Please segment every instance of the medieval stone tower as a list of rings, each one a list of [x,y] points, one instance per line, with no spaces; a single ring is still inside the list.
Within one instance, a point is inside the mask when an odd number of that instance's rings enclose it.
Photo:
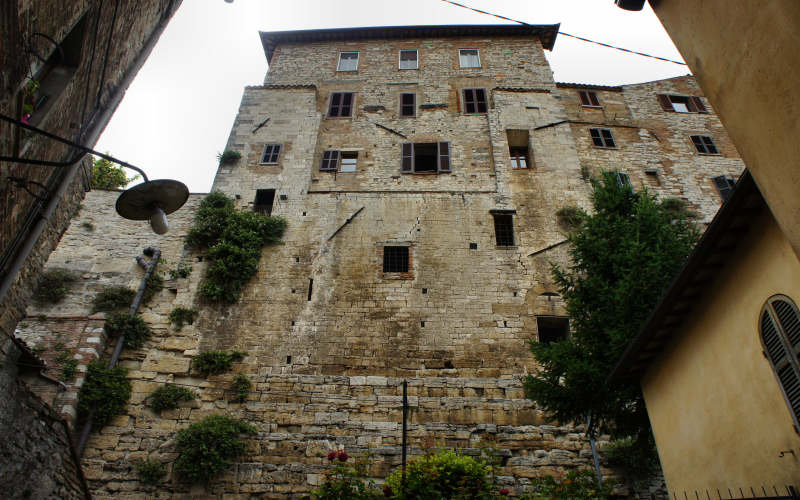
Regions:
[[[90,221],[106,238],[98,238],[74,222],[47,265],[81,271],[81,281],[60,305],[33,309],[17,333],[33,345],[51,346],[59,334],[81,366],[107,349],[102,316],[88,314],[94,292],[108,284],[135,285],[143,273],[133,260],[145,246],[158,246],[171,266],[180,263],[193,269],[189,278],[174,278],[141,315],[156,332],[143,348],[122,353],[135,389],[127,412],[90,439],[82,462],[97,498],[151,491],[138,483],[131,464],[148,457],[169,463],[175,456],[170,440],[177,430],[209,414],[224,413],[255,423],[260,432],[239,464],[208,487],[208,493],[280,498],[304,493],[322,480],[327,451],[342,446],[350,455],[371,451],[374,477],[382,477],[400,461],[402,380],[408,380],[410,453],[415,455],[426,438],[448,447],[473,449],[492,441],[503,458],[500,484],[521,491],[530,477],[591,464],[590,446],[576,427],[548,425],[541,411],[525,397],[519,377],[537,368],[526,344],[568,335],[569,322],[550,275],[550,263],[566,263],[566,227],[557,214],[562,207],[589,207],[589,177],[605,170],[617,171],[621,182],[687,201],[708,223],[743,165],[716,116],[690,76],[618,87],[555,83],[543,51],[553,47],[558,26],[487,25],[366,28],[260,33],[270,68],[263,85],[246,89],[226,148],[241,153],[240,161],[219,168],[212,188],[235,198],[238,208],[280,216],[289,222],[282,244],[264,248],[258,271],[237,303],[229,307],[203,305],[196,293],[204,268],[203,255],[186,249],[182,242],[202,195],[195,195],[174,218],[172,232],[158,237],[112,213],[114,192],[91,192],[76,222]],[[224,394],[234,374],[201,378],[190,365],[199,351],[233,348],[248,354],[234,369],[250,378],[254,388],[244,403],[230,402]],[[167,381],[194,387],[201,399],[157,416],[143,405],[148,393]],[[175,305],[197,308],[199,319],[176,333],[166,317]],[[58,410],[72,415],[78,379],[65,394],[41,386]],[[157,488],[163,498],[203,491],[172,480]]]

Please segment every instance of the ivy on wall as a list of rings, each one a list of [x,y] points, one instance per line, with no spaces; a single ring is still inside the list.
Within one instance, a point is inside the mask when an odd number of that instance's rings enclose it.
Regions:
[[[174,470],[181,479],[192,482],[207,482],[218,473],[232,464],[232,460],[243,453],[246,447],[246,442],[242,439],[241,434],[257,434],[257,428],[243,421],[220,415],[212,415],[179,431],[176,437],[177,450],[179,454],[174,463]]]
[[[94,407],[94,412],[92,421],[96,431],[104,426],[115,416],[123,414],[131,394],[131,383],[127,378],[127,369],[120,367],[109,368],[104,361],[92,361],[87,368],[87,376],[79,394],[78,413],[85,418]]]

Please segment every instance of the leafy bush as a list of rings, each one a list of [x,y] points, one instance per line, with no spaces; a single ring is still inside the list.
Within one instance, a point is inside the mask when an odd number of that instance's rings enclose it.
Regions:
[[[689,218],[697,218],[697,213],[689,209],[688,202],[679,198],[669,197],[671,198],[666,198],[661,201],[661,205],[664,210],[678,218],[682,217]]]
[[[251,389],[252,385],[250,381],[245,374],[237,374],[234,378],[231,388],[234,393],[233,401],[241,403],[245,401]]]
[[[242,434],[255,434],[258,430],[253,426],[245,422],[220,415],[212,415],[181,430],[177,434],[176,439],[177,449],[179,454],[174,463],[174,469],[179,477],[190,482],[207,481],[224,469],[231,465],[231,460],[244,452],[246,443],[241,437]]]
[[[123,168],[114,164],[110,161],[103,158],[95,158],[93,166],[92,188],[117,189],[122,188],[139,177],[139,174],[129,178],[127,177]]]
[[[112,312],[120,309],[129,308],[137,292],[127,287],[121,286],[111,286],[103,289],[94,297],[92,312]]]
[[[568,472],[565,479],[560,481],[550,476],[532,479],[531,483],[533,492],[521,498],[533,500],[572,500],[576,499],[593,500],[600,500],[610,498],[612,483],[606,480],[601,488],[598,488],[597,478],[591,469],[573,470]]]
[[[74,358],[68,358],[63,361],[62,367],[62,371],[59,380],[63,382],[71,382],[74,378],[77,373],[78,360]]]
[[[197,310],[179,307],[175,307],[169,314],[168,318],[175,326],[175,331],[180,331],[184,324],[192,325],[198,314]]]
[[[106,320],[105,327],[106,333],[110,336],[125,335],[125,347],[130,348],[140,348],[152,333],[147,323],[138,316],[127,313],[114,313]]]
[[[429,453],[409,462],[406,469],[405,499],[418,499],[441,500],[456,498],[483,499],[493,498],[494,488],[491,467],[482,460],[462,455],[450,450],[441,450],[435,453]],[[400,499],[402,475],[402,469],[397,469],[386,478],[386,484],[391,490],[391,494]]]
[[[205,376],[212,374],[219,374],[230,370],[233,362],[241,361],[247,353],[236,351],[229,352],[225,351],[206,351],[200,353],[193,361],[194,368]]]
[[[145,484],[152,485],[158,485],[166,474],[166,467],[161,462],[154,460],[145,460],[136,464],[135,468],[140,481]]]
[[[575,206],[564,206],[555,213],[560,223],[568,229],[573,229],[579,226],[587,214],[579,207]]]
[[[126,378],[127,370],[121,367],[109,368],[104,361],[91,361],[87,368],[87,376],[79,394],[78,411],[81,416],[86,417],[94,407],[93,423],[97,431],[115,416],[123,414],[131,393],[131,382]]]
[[[630,437],[613,441],[604,451],[609,465],[620,472],[630,481],[634,483],[649,479],[652,474],[657,470],[660,465],[654,443],[652,439],[648,440],[643,439],[635,440]]]
[[[242,156],[239,152],[232,150],[226,150],[223,152],[217,154],[218,162],[220,166],[232,164],[239,160]]]
[[[196,399],[197,395],[191,390],[187,388],[175,385],[163,385],[150,394],[148,406],[155,412],[159,413],[164,410],[176,409],[181,401],[190,401]]]
[[[46,270],[42,274],[37,289],[34,295],[34,300],[40,304],[54,304],[59,302],[68,294],[70,285],[78,279],[72,271],[65,269],[54,268]]]
[[[350,457],[343,451],[329,453],[328,459],[331,463],[331,470],[326,473],[325,481],[321,487],[311,491],[311,497],[315,500],[375,500],[385,497],[372,481],[364,479],[366,472],[366,458],[358,459],[351,465],[345,464]]]
[[[189,277],[191,275],[192,269],[189,265],[181,263],[177,265],[175,269],[170,269],[169,271],[170,279],[185,278]]]
[[[146,282],[145,290],[142,297],[142,305],[148,304],[153,297],[163,289],[164,285],[164,279],[156,269],[153,270],[147,279]]]

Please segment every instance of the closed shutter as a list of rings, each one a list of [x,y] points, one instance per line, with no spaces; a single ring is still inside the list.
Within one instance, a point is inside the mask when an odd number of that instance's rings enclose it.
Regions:
[[[332,117],[336,117],[340,116],[340,106],[342,97],[342,93],[332,93],[331,95],[329,111],[328,115]]]
[[[413,143],[402,143],[402,154],[401,173],[413,173],[414,154],[414,150]]]
[[[661,106],[665,111],[674,111],[671,100],[670,99],[668,95],[664,94],[658,94],[658,99]]]
[[[798,359],[798,348],[800,348],[800,319],[797,309],[787,296],[775,296],[768,301],[762,313],[761,324],[761,338],[765,353],[772,366],[792,415],[796,430],[800,421],[800,363]]]
[[[343,117],[347,117],[351,116],[353,96],[353,93],[343,93],[342,96],[341,112],[339,116]]]
[[[689,99],[692,104],[694,108],[694,111],[700,113],[708,113],[707,109],[703,103],[701,98],[699,97],[693,96]]]
[[[474,89],[475,93],[477,113],[487,113],[487,102],[485,89]]]
[[[338,167],[340,155],[340,150],[327,150],[323,152],[322,161],[320,167],[320,171],[336,171]]]
[[[450,142],[438,142],[438,172],[451,172],[450,147]]]
[[[730,196],[734,186],[725,176],[719,176],[712,179],[723,201],[726,201]]]

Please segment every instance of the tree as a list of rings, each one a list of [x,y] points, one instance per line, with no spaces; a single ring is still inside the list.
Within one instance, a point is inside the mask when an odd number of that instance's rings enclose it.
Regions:
[[[122,188],[131,182],[139,178],[139,174],[129,178],[125,174],[123,167],[116,165],[107,159],[95,157],[93,166],[92,187],[94,188],[115,189]]]
[[[531,349],[540,365],[541,370],[525,379],[526,394],[559,421],[583,423],[590,417],[587,433],[608,432],[614,437],[631,436],[634,447],[652,447],[652,436],[641,390],[637,381],[616,381],[606,384],[606,379],[629,343],[634,337],[698,240],[699,232],[684,204],[672,199],[660,201],[646,191],[636,192],[613,172],[606,172],[600,181],[593,181],[593,215],[582,214],[579,226],[569,235],[571,264],[566,269],[553,265],[553,275],[564,299],[571,322],[571,336],[565,340],[548,343],[531,342]]]

